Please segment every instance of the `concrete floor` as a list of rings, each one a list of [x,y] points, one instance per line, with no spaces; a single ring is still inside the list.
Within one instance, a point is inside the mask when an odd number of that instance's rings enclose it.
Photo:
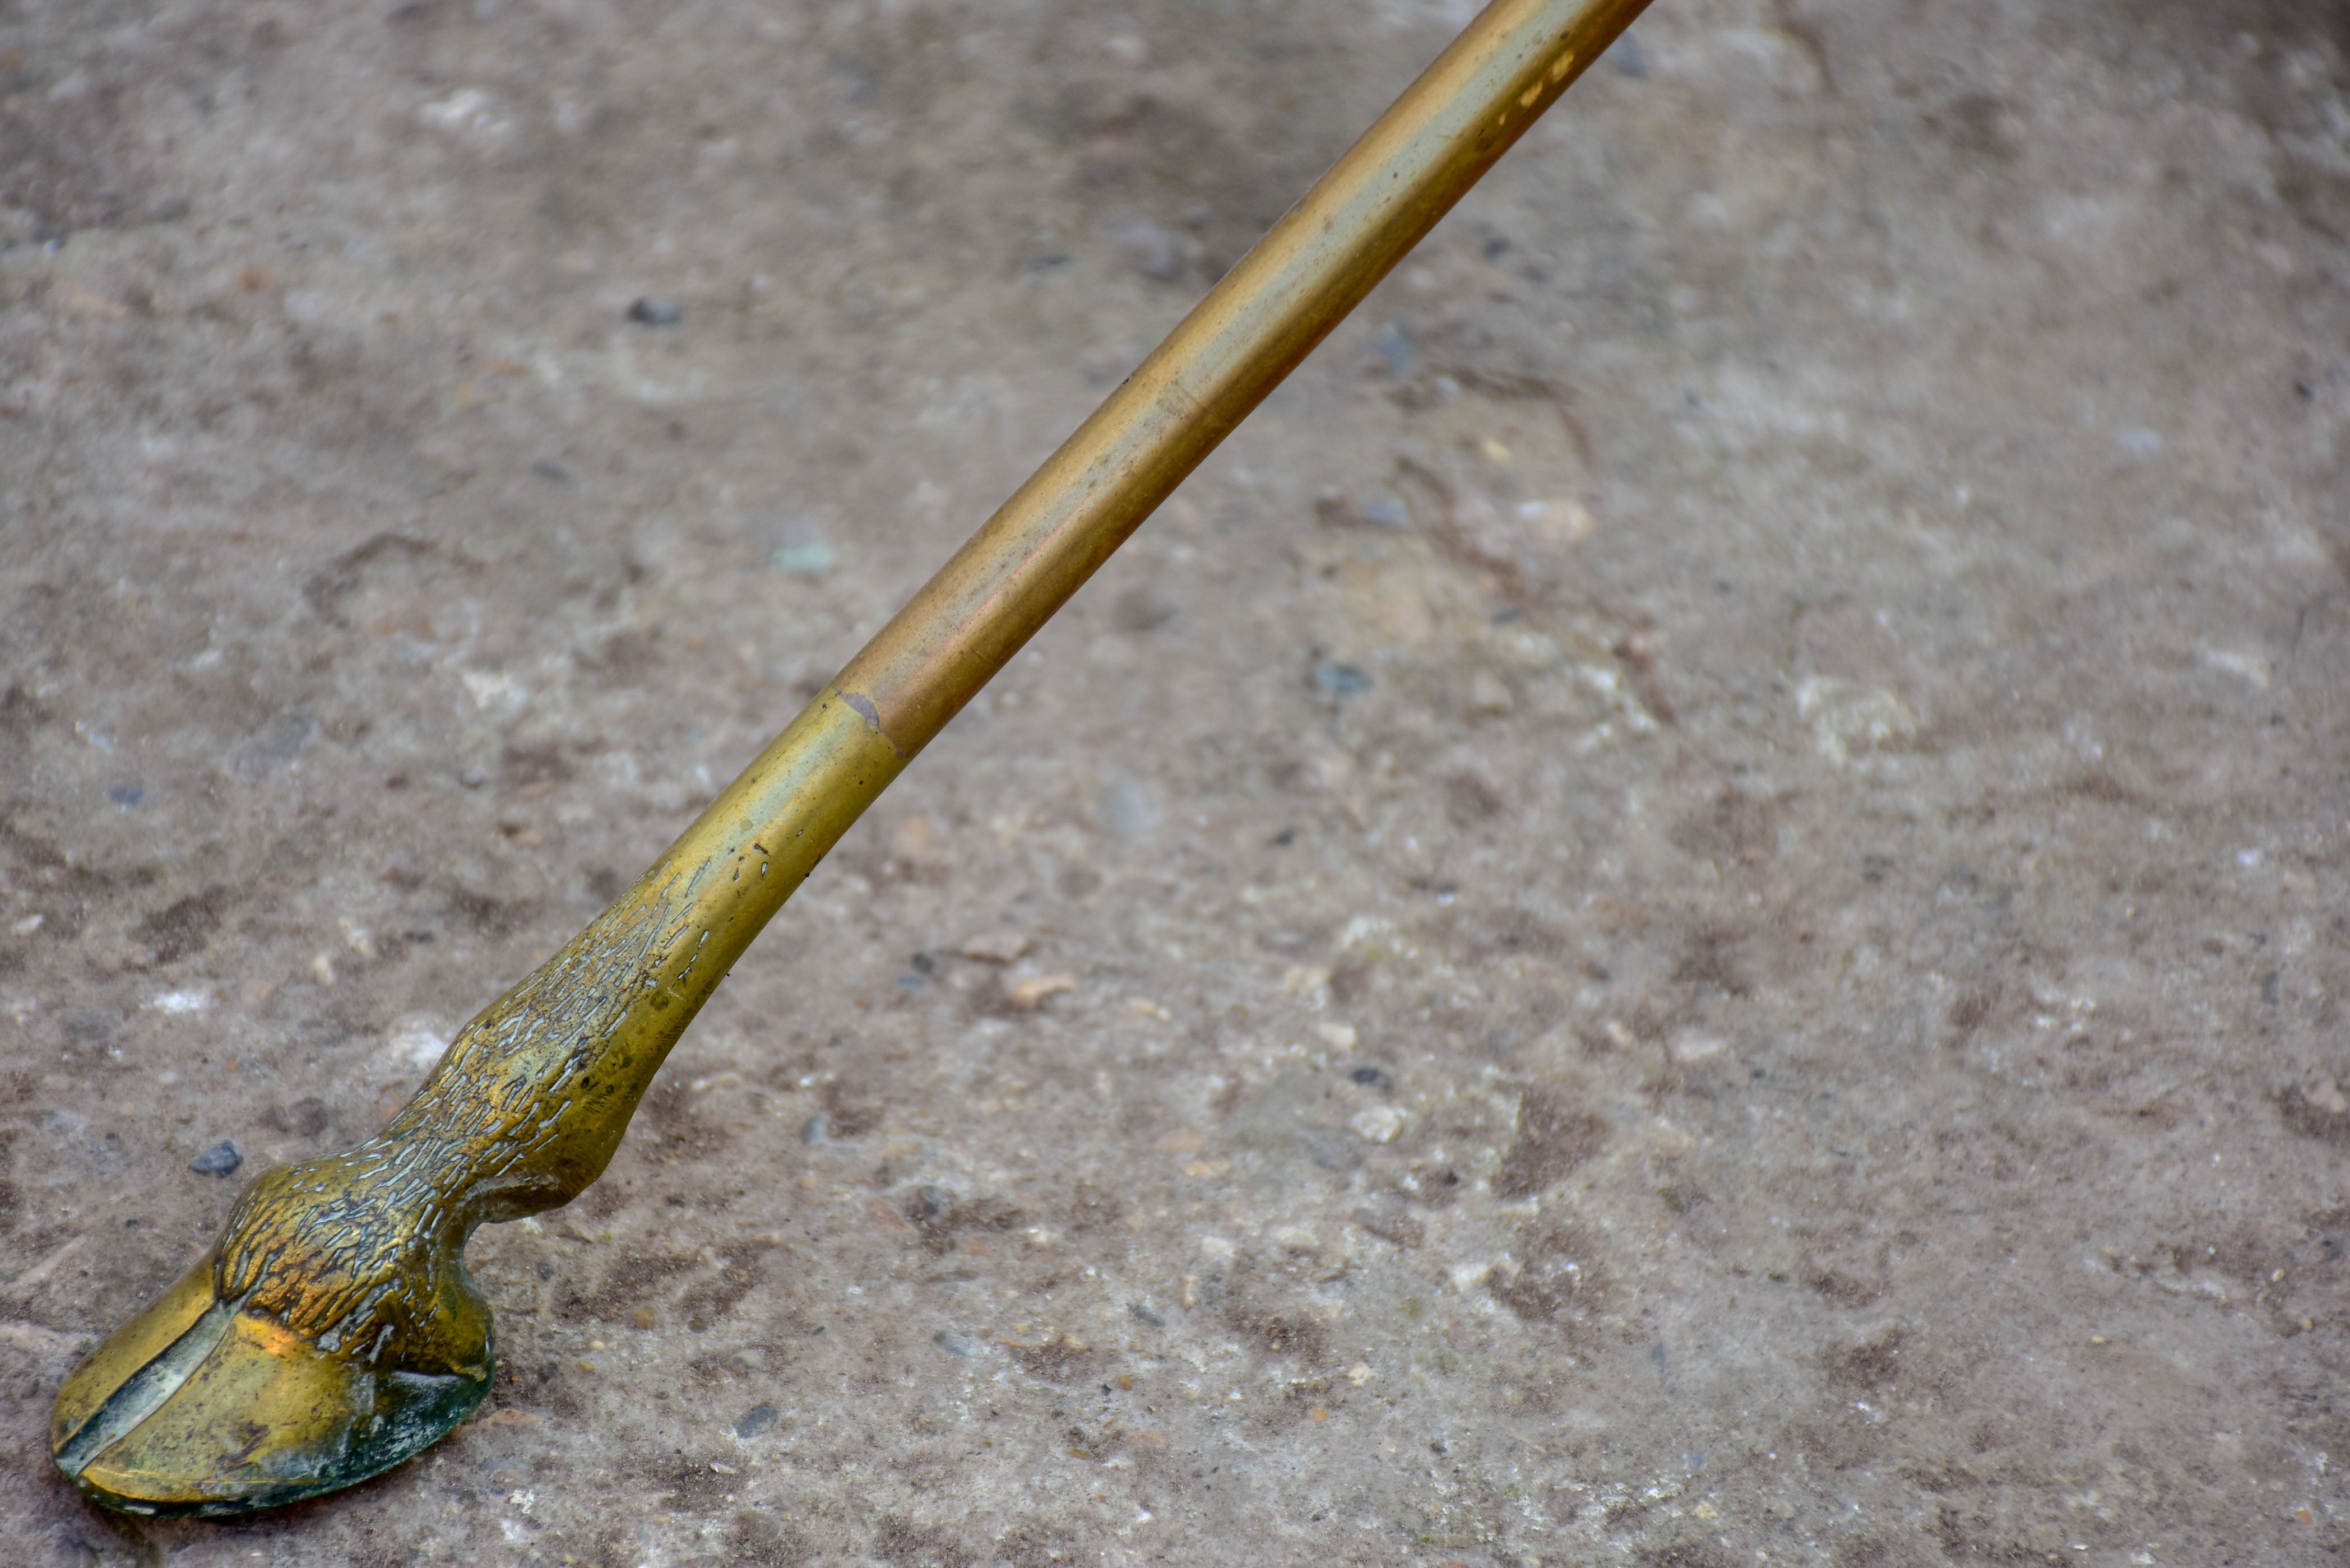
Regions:
[[[2312,1564],[2350,1550],[2350,14],[2334,0],[1665,0],[905,778],[768,933],[679,1051],[608,1177],[574,1208],[475,1240],[505,1362],[493,1413],[379,1483],[245,1524],[126,1524],[86,1508],[48,1470],[48,1400],[79,1351],[195,1255],[254,1169],[359,1139],[411,1090],[442,1043],[630,877],[1440,46],[1462,12],[1446,0],[846,2],[0,0],[0,1542],[32,1564],[1371,1563]],[[230,1178],[189,1169],[224,1139],[246,1163]]]

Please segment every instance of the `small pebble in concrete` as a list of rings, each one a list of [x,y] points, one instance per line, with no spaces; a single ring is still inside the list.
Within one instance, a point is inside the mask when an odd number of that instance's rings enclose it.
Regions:
[[[734,1427],[735,1436],[747,1440],[773,1428],[779,1422],[779,1410],[771,1404],[762,1403],[753,1407],[739,1418]]]
[[[1119,631],[1137,636],[1149,633],[1166,624],[1177,615],[1179,607],[1173,599],[1154,586],[1143,585],[1121,596],[1113,606],[1111,619]]]
[[[106,798],[112,804],[124,810],[134,809],[142,803],[144,793],[143,786],[138,783],[126,781],[110,785],[105,791]]]
[[[805,1145],[821,1144],[827,1140],[828,1129],[828,1118],[824,1112],[819,1111],[811,1115],[803,1122],[799,1133],[800,1141]]]
[[[1374,342],[1374,348],[1386,362],[1389,371],[1398,380],[1409,379],[1416,368],[1416,354],[1409,333],[1401,324],[1391,321],[1384,325]],[[1371,504],[1367,504],[1363,511],[1371,521],[1389,526],[1405,526],[1405,523],[1385,524],[1380,517],[1371,515]],[[1395,509],[1400,514],[1400,505]]]
[[[1159,282],[1174,282],[1183,275],[1191,251],[1183,235],[1149,219],[1129,216],[1105,223],[1102,232],[1118,263],[1138,273]]]
[[[1007,973],[1003,978],[1003,988],[1008,1002],[1022,1012],[1034,1012],[1041,1008],[1051,996],[1076,990],[1077,982],[1074,977],[1066,974],[1042,975],[1024,978]]]
[[[810,578],[822,576],[833,567],[837,560],[837,551],[829,542],[821,539],[780,546],[773,556],[775,565],[787,575]]]
[[[958,950],[962,957],[977,961],[1003,964],[1014,962],[1025,954],[1032,945],[1028,936],[1015,930],[1000,930],[977,935],[965,941]]]
[[[1142,784],[1123,772],[1112,774],[1102,782],[1098,791],[1097,817],[1101,826],[1119,837],[1132,837],[1147,830],[1156,820],[1156,812]]]
[[[1514,705],[1514,697],[1506,683],[1492,671],[1479,670],[1471,677],[1469,693],[1469,709],[1473,715],[1496,716],[1509,712]]]
[[[229,754],[228,768],[234,777],[249,782],[263,778],[291,762],[317,730],[317,721],[309,714],[296,711],[278,714],[267,726],[241,742]]]
[[[1313,680],[1315,686],[1327,695],[1341,698],[1359,693],[1369,689],[1372,684],[1372,678],[1360,669],[1346,664],[1330,661],[1316,662],[1313,671]]]
[[[1378,492],[1365,500],[1360,509],[1366,521],[1376,526],[1396,531],[1408,531],[1411,525],[1410,514],[1403,501],[1390,493]]]
[[[78,1044],[99,1044],[111,1039],[120,1029],[121,1021],[120,1015],[100,1010],[74,1010],[62,1013],[59,1019],[61,1030],[68,1043]]]
[[[188,1168],[194,1173],[224,1177],[234,1174],[243,1164],[242,1153],[232,1140],[223,1139],[205,1150],[190,1162]]]
[[[1306,1135],[1303,1140],[1303,1149],[1316,1167],[1332,1173],[1343,1175],[1359,1168],[1363,1162],[1360,1153],[1343,1137],[1331,1131],[1316,1131]]]
[[[1392,1090],[1395,1086],[1395,1080],[1388,1071],[1378,1066],[1367,1065],[1355,1068],[1349,1075],[1350,1079],[1355,1085],[1384,1090]]]
[[[324,1131],[332,1118],[324,1101],[315,1096],[307,1096],[289,1105],[273,1105],[264,1115],[264,1122],[276,1130],[290,1132],[305,1137],[315,1137]]]
[[[1128,1312],[1134,1319],[1154,1328],[1164,1328],[1166,1319],[1146,1304],[1139,1302],[1129,1303]]]
[[[658,327],[674,327],[682,320],[682,307],[675,301],[660,296],[647,295],[636,298],[628,308],[627,317],[629,321],[641,325]]]
[[[948,1355],[959,1358],[968,1358],[973,1355],[978,1347],[976,1342],[968,1336],[950,1330],[941,1330],[934,1337],[934,1343]]]
[[[787,575],[808,579],[821,578],[836,566],[839,556],[820,518],[805,513],[793,513],[778,517],[766,525],[775,545],[772,557],[774,565]]]

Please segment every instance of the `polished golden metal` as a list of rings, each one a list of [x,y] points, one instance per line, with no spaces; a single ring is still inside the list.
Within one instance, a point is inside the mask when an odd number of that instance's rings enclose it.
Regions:
[[[265,1171],[242,1195],[220,1240],[180,1281],[96,1349],[69,1376],[56,1401],[50,1438],[57,1468],[98,1502],[135,1513],[227,1516],[285,1503],[362,1480],[411,1456],[464,1419],[488,1393],[494,1366],[494,1324],[462,1256],[473,1229],[567,1203],[603,1172],[653,1074],[732,964],[867,806],[1184,478],[1378,282],[1638,15],[1648,0],[1496,0],[631,888],[538,970],[465,1026],[412,1099],[374,1138],[334,1157]]]

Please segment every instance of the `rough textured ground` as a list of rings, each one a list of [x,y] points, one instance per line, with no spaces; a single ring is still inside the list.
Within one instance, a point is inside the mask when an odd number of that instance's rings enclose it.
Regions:
[[[493,1414],[379,1484],[238,1526],[119,1524],[81,1505],[47,1470],[47,1402],[80,1347],[185,1265],[255,1168],[359,1139],[402,1098],[442,1041],[631,877],[1435,49],[1458,16],[1411,0],[868,2],[0,0],[0,1539],[12,1563],[636,1563],[2314,1564],[2348,1548],[2350,581],[2350,23],[2336,0],[1666,0],[902,782],[754,951],[678,1054],[606,1180],[571,1210],[476,1240],[506,1363]],[[188,1168],[224,1138],[248,1164],[230,1179]]]

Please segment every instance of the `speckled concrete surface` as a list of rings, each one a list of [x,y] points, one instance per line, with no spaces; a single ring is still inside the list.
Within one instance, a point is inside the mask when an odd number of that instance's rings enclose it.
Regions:
[[[48,1473],[47,1401],[80,1347],[184,1266],[254,1168],[364,1136],[449,1035],[630,877],[1441,43],[1446,7],[1399,0],[880,3],[0,0],[0,1558],[36,1564],[1360,1563],[2314,1564],[2346,1548],[2350,856],[2350,23],[2334,0],[1666,1],[908,776],[782,918],[683,1044],[606,1180],[570,1210],[476,1240],[505,1361],[494,1414],[378,1484],[233,1527],[109,1522]],[[246,1163],[233,1179],[189,1168],[224,1139]]]

